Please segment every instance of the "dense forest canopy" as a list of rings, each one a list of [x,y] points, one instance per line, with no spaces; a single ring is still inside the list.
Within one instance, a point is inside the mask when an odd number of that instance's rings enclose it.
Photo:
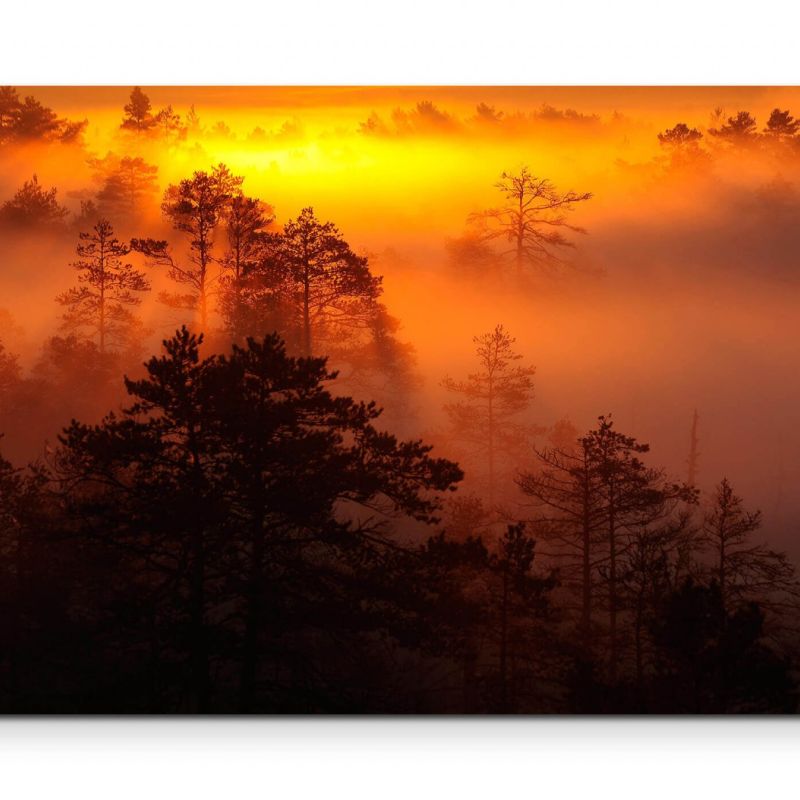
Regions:
[[[646,99],[619,90],[419,89],[310,90],[111,87],[84,90],[0,88],[0,284],[0,580],[3,586],[0,711],[782,712],[795,710],[798,648],[798,452],[797,219],[800,212],[800,93],[787,90],[656,90]]]

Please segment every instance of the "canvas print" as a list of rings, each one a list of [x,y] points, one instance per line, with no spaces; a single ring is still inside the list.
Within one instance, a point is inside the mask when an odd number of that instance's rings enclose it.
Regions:
[[[35,86],[0,90],[0,713],[329,714],[768,714],[796,712],[800,685],[800,539],[800,372],[800,89],[788,87],[327,87]]]

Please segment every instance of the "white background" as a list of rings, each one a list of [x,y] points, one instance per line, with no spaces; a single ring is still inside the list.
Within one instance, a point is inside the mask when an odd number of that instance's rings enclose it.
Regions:
[[[409,0],[399,3],[353,0],[284,3],[225,1],[53,2],[11,0],[0,12],[0,84],[655,84],[800,84],[797,12],[787,3],[585,0],[578,2]],[[552,719],[192,720],[0,719],[0,787],[8,798],[288,798],[472,798],[569,797],[592,798],[765,798],[796,795],[800,724],[793,719],[655,719]]]

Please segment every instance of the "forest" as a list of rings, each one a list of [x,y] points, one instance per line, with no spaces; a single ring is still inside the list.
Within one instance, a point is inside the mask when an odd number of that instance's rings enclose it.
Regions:
[[[259,122],[256,99],[223,98],[229,121],[208,122],[214,91],[186,104],[187,90],[109,87],[50,106],[59,90],[0,90],[0,713],[263,714],[780,714],[796,712],[800,682],[800,579],[797,574],[797,325],[800,122],[784,107],[697,112],[702,95],[678,109],[578,110],[544,101],[505,111],[513,95],[408,100],[410,91],[345,98],[345,116],[315,129],[336,97],[302,95],[293,113]]]

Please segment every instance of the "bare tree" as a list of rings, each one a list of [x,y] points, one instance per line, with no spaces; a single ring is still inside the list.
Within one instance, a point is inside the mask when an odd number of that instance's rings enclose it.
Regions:
[[[518,174],[504,172],[495,187],[502,193],[505,202],[503,206],[472,214],[468,221],[481,227],[483,240],[504,240],[511,246],[503,254],[513,258],[517,275],[522,276],[525,266],[548,267],[564,262],[558,255],[559,248],[574,247],[573,243],[565,237],[564,230],[585,234],[585,230],[568,222],[568,214],[573,211],[576,204],[591,199],[592,193],[561,192],[547,179],[532,175],[527,166],[523,166]]]

